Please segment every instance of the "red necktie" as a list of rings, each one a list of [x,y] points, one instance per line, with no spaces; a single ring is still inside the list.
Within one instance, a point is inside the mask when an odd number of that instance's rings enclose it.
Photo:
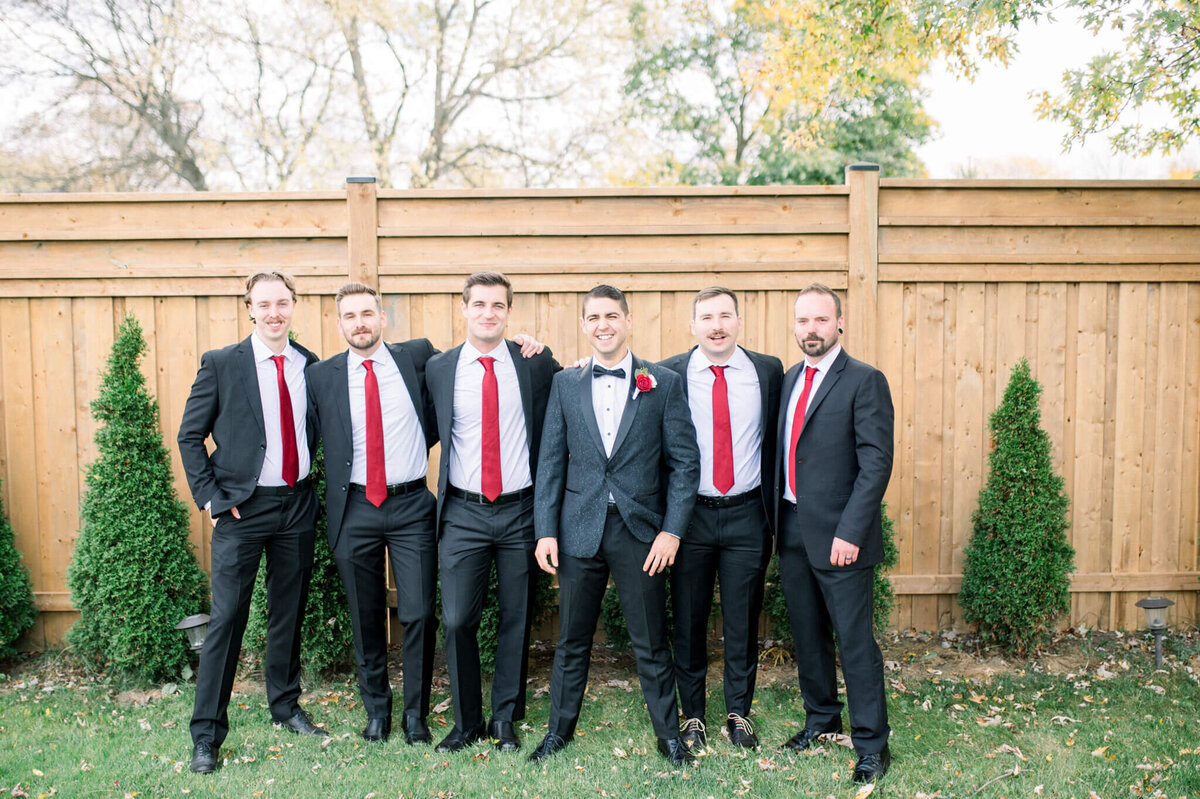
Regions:
[[[805,384],[796,406],[790,440],[788,460],[789,488],[796,497],[795,479],[797,443],[803,429],[805,413],[814,377],[818,371],[816,367],[807,366],[805,376]]]
[[[364,360],[363,365],[366,370],[364,381],[366,431],[366,498],[377,507],[382,505],[387,496],[386,469],[382,425],[382,416],[378,382],[371,360]]]
[[[733,452],[727,381],[724,372],[726,366],[711,365],[710,369],[715,375],[712,393],[713,437],[713,485],[723,494],[727,494],[734,484]]]
[[[483,365],[484,371],[482,387],[481,492],[490,501],[494,501],[502,492],[501,452],[498,413],[498,384],[494,369],[494,357],[479,357],[479,362]]]
[[[293,413],[290,395],[285,378],[284,367],[285,359],[283,355],[270,356],[277,366],[277,380],[279,396],[279,412],[281,428],[282,451],[282,478],[288,486],[294,486],[298,478],[298,454]]]

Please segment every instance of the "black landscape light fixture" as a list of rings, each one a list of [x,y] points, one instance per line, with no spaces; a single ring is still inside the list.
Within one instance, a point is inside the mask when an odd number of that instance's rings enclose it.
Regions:
[[[185,631],[189,641],[190,647],[193,652],[199,652],[203,647],[207,632],[207,628],[211,617],[207,614],[196,614],[183,619],[175,625],[175,629]]]
[[[1175,604],[1172,600],[1159,596],[1150,596],[1137,601],[1136,606],[1144,609],[1147,617],[1147,627],[1154,636],[1155,642],[1155,659],[1156,667],[1162,667],[1162,649],[1161,642],[1168,629],[1166,622],[1167,609]]]

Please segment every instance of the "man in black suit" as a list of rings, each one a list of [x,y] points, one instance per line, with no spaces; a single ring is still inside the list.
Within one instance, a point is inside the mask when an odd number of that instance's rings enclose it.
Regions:
[[[783,745],[796,751],[806,751],[821,734],[840,732],[842,703],[837,694],[834,633],[840,653],[850,715],[851,736],[859,758],[853,774],[854,782],[870,782],[886,773],[891,760],[881,652],[873,636],[873,568],[883,557],[881,502],[890,478],[893,456],[893,406],[887,381],[880,371],[847,355],[838,342],[843,323],[840,298],[826,286],[814,283],[801,291],[795,303],[795,336],[806,358],[786,373],[781,394],[786,400],[777,427],[781,466],[781,499],[778,527],[781,576],[795,643],[799,678],[806,713],[805,728]]]
[[[306,414],[305,371],[317,357],[288,338],[296,300],[293,278],[279,271],[259,272],[247,279],[244,300],[256,330],[243,342],[205,353],[184,409],[177,441],[193,500],[210,514],[213,527],[211,546],[212,614],[197,676],[197,688],[190,730],[194,745],[190,769],[201,774],[215,770],[220,747],[229,730],[227,710],[260,559],[265,551],[267,562],[268,627],[264,667],[266,691],[273,720],[298,734],[325,735],[299,706],[301,629],[312,566],[317,503],[308,474],[315,439]],[[211,434],[215,447],[210,455],[204,443]]]
[[[470,274],[463,289],[462,310],[467,326],[467,342],[429,360],[425,376],[436,412],[441,447],[437,504],[443,619],[455,725],[436,750],[443,753],[456,752],[488,735],[502,751],[515,751],[521,745],[513,724],[524,718],[532,598],[535,579],[533,509],[538,450],[552,377],[560,368],[548,349],[529,359],[521,358],[519,345],[504,339],[513,294],[509,279],[495,271]],[[478,630],[493,561],[497,568],[499,619],[490,721],[485,727],[482,706]]]
[[[352,617],[360,694],[369,721],[361,735],[368,741],[385,741],[391,732],[392,694],[387,669],[387,616],[384,551],[390,556],[397,593],[397,616],[403,627],[404,738],[408,744],[431,741],[427,721],[436,627],[434,612],[435,575],[434,498],[425,485],[429,449],[437,440],[437,430],[424,376],[425,364],[436,351],[426,338],[395,344],[384,344],[381,333],[388,323],[376,291],[363,283],[344,284],[336,294],[337,324],[350,349],[313,366],[309,375],[309,400],[324,442],[329,543],[344,584]]]
[[[719,573],[724,644],[724,690],[727,735],[734,746],[753,749],[759,744],[749,720],[758,665],[758,622],[762,607],[765,571],[772,550],[775,495],[775,428],[783,369],[779,359],[736,346],[743,324],[736,295],[727,288],[709,287],[695,295],[690,329],[698,344],[692,350],[663,361],[662,365],[680,375],[696,432],[700,455],[699,493],[689,527],[670,572],[674,618],[673,644],[676,677],[684,719],[681,731],[689,747],[706,747],[705,707],[708,660],[707,633],[715,580]]]
[[[546,414],[536,485],[535,520],[537,564],[545,571],[558,574],[560,589],[560,634],[552,673],[549,731],[530,759],[538,763],[566,746],[574,734],[586,685],[592,642],[610,571],[618,591],[636,659],[639,676],[660,752],[677,766],[696,762],[679,735],[674,677],[667,637],[665,598],[666,572],[674,560],[694,504],[699,476],[697,445],[678,375],[634,356],[625,342],[633,320],[624,294],[610,286],[600,285],[584,297],[581,326],[594,350],[591,367],[561,372],[554,379]]]

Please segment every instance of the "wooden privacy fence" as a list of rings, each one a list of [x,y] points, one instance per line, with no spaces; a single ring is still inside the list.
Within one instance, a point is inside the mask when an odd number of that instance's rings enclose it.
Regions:
[[[138,317],[151,345],[143,367],[158,398],[181,497],[189,496],[173,442],[200,353],[246,336],[251,328],[241,303],[242,278],[260,268],[283,268],[296,274],[303,295],[293,324],[302,341],[325,357],[345,348],[335,328],[332,294],[349,277],[380,286],[394,341],[423,335],[445,349],[465,336],[457,296],[466,273],[488,267],[511,275],[517,293],[510,325],[549,343],[563,363],[588,351],[578,325],[580,295],[599,281],[627,290],[634,315],[633,348],[643,357],[659,359],[688,348],[691,297],[698,288],[718,282],[739,291],[745,323],[744,345],[795,362],[791,309],[795,291],[816,279],[846,293],[846,349],[884,369],[896,404],[896,465],[887,499],[898,529],[897,626],[933,629],[961,622],[955,600],[973,507],[985,476],[989,418],[1019,357],[1027,357],[1043,387],[1043,421],[1069,492],[1077,570],[1073,578],[1072,621],[1105,628],[1139,627],[1138,597],[1159,592],[1175,599],[1174,620],[1195,622],[1200,507],[1200,186],[1185,182],[881,181],[873,167],[851,167],[844,186],[515,191],[379,191],[373,181],[350,179],[344,193],[0,195],[0,469],[4,499],[42,609],[34,643],[58,642],[74,617],[64,579],[78,525],[84,469],[95,455],[90,407],[117,326],[126,312]],[[208,525],[193,511],[191,537],[202,565],[209,567]]]

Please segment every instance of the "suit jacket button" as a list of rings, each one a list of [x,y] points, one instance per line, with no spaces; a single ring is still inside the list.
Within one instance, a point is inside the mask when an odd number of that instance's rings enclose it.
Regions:
[[[347,487],[346,486],[342,486],[342,491],[345,492],[347,491]]]
[[[352,462],[351,461],[347,461],[346,464],[347,467],[351,467],[352,466]]]

